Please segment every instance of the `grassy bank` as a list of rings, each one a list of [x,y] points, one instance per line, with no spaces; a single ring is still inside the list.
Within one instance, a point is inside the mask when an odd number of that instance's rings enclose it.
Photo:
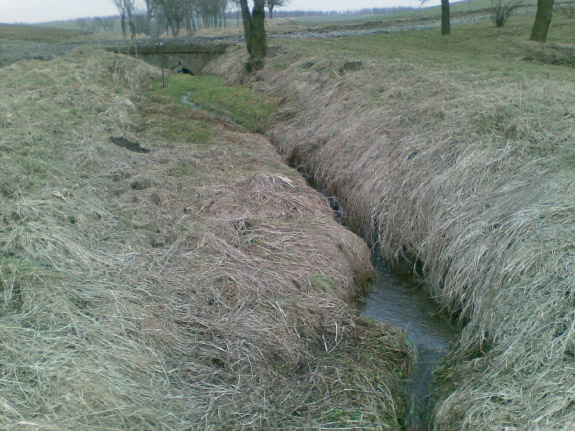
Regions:
[[[266,138],[247,133],[243,127],[188,108],[173,99],[175,92],[197,87],[199,82],[172,78],[169,89],[158,88],[159,71],[129,57],[83,49],[49,62],[21,62],[2,69],[0,88],[0,155],[2,162],[0,200],[0,429],[12,430],[350,429],[398,429],[403,403],[399,382],[407,371],[407,349],[402,334],[389,327],[360,320],[350,304],[372,275],[369,252],[363,241],[336,223],[324,198],[308,187],[298,174],[286,167]],[[255,104],[259,96],[243,89],[237,97]],[[198,87],[205,91],[217,85],[209,78]]]
[[[276,124],[269,133],[287,159],[307,172],[320,187],[336,196],[348,210],[348,222],[378,245],[390,263],[406,262],[425,276],[429,290],[442,306],[459,316],[463,331],[458,343],[438,371],[438,401],[433,424],[436,430],[567,430],[575,423],[573,383],[575,379],[575,254],[572,247],[575,236],[575,163],[573,104],[575,89],[572,54],[575,49],[572,22],[557,14],[546,46],[527,42],[533,16],[513,17],[506,27],[497,30],[490,22],[454,28],[452,38],[439,37],[437,30],[321,41],[283,41],[253,85],[257,89],[290,98],[290,104],[275,116]],[[213,67],[214,72],[226,74],[240,66],[241,49]],[[362,61],[362,70],[340,72],[345,61]]]

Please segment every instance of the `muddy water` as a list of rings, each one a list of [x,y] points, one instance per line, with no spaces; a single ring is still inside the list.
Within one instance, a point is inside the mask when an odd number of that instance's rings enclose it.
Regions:
[[[375,287],[365,300],[365,306],[362,312],[362,316],[387,322],[396,327],[402,328],[406,331],[411,344],[416,362],[411,378],[407,383],[405,388],[410,399],[410,406],[404,418],[405,431],[427,431],[431,409],[432,371],[434,367],[448,350],[450,342],[454,340],[456,331],[441,314],[439,308],[429,297],[423,289],[415,284],[411,276],[396,275],[391,273],[381,258],[376,258],[373,263],[380,275]]]

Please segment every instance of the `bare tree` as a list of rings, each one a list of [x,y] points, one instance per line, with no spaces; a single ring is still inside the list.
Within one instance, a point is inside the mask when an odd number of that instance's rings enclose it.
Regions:
[[[241,13],[240,0],[231,0],[231,3],[234,4],[237,9],[236,18],[237,24],[239,27],[239,21]]]
[[[197,31],[196,30],[196,25],[194,17],[194,11],[193,7],[190,7],[187,12],[184,18],[184,21],[188,37],[192,36],[193,32]]]
[[[149,35],[150,33],[150,29],[146,21],[146,15],[144,11],[142,10],[136,10],[133,16],[133,21],[135,26],[136,32],[136,34],[140,34],[143,33]]]
[[[151,35],[151,27],[152,19],[154,15],[158,8],[158,5],[156,4],[156,0],[145,0],[145,20],[142,31],[147,35]]]
[[[81,30],[87,29],[85,28],[89,25],[88,24],[89,19],[85,18],[79,18],[75,20],[77,25]]]
[[[273,20],[273,9],[276,7],[282,7],[288,4],[290,0],[266,0],[266,3],[268,8],[269,14],[269,18]]]
[[[220,26],[221,28],[224,24],[225,18],[225,13],[228,6],[228,0],[196,0],[198,10],[203,22],[205,27],[215,27]]]
[[[575,18],[575,0],[569,0],[558,4],[557,7],[567,18],[571,19]]]
[[[121,25],[123,37],[125,40],[127,33],[127,26],[130,31],[131,38],[134,39],[136,35],[136,27],[134,22],[135,8],[135,0],[113,0],[120,13]]]
[[[93,31],[96,32],[100,28],[104,29],[104,23],[103,25],[104,18],[100,17],[95,17],[93,20]]]
[[[151,25],[151,32],[153,36],[159,38],[161,34],[165,31],[165,32],[169,32],[169,26],[163,10],[162,8],[158,8],[154,14],[154,18]]]
[[[126,14],[125,9],[124,0],[113,0],[120,13],[120,18],[122,33],[123,38],[126,39]]]
[[[552,15],[554,0],[537,0],[537,9],[535,21],[533,25],[530,40],[534,41],[545,42],[546,40],[552,17]]]
[[[180,31],[182,23],[191,9],[192,4],[191,0],[155,0],[157,6],[161,9],[174,38],[177,37]]]
[[[215,4],[214,13],[214,20],[218,22],[218,26],[220,27],[225,26],[226,15],[226,11],[228,7],[228,0],[214,0],[214,6]]]
[[[265,0],[253,0],[254,6],[250,13],[247,0],[240,0],[240,4],[242,15],[245,39],[248,52],[250,56],[250,60],[248,66],[248,71],[262,70],[267,49],[267,44],[265,28]]]
[[[503,27],[513,12],[515,10],[519,8],[523,5],[524,1],[522,0],[491,0],[491,17],[495,24],[499,28]]]
[[[97,17],[94,19],[95,27],[96,29],[101,26],[103,32],[112,32],[114,29],[116,21],[113,17]]]

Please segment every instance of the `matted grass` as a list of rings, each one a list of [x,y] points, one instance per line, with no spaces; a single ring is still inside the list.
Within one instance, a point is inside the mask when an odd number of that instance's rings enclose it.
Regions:
[[[169,96],[149,92],[161,78],[158,70],[130,58],[91,50],[78,50],[51,62],[21,62],[2,69],[0,85],[0,160],[0,428],[7,430],[62,430],[321,429],[398,429],[403,403],[399,380],[407,374],[408,358],[404,335],[388,326],[360,320],[349,302],[362,292],[373,271],[367,246],[357,237],[336,223],[325,199],[286,166],[266,139],[241,132],[239,127],[173,102]],[[137,153],[111,143],[110,138],[121,136],[138,143],[150,152]]]
[[[284,41],[253,84],[256,88],[289,97],[292,103],[276,116],[277,125],[269,132],[287,159],[304,170],[320,186],[347,207],[348,222],[377,245],[391,264],[405,262],[422,271],[431,294],[448,310],[458,315],[464,331],[437,373],[438,401],[432,425],[436,430],[568,430],[575,424],[575,244],[575,145],[573,101],[575,97],[575,80],[572,67],[547,64],[546,55],[575,49],[573,23],[556,14],[547,46],[527,42],[533,16],[513,17],[505,28],[497,30],[490,22],[456,28],[451,38],[440,37],[438,30],[322,41]],[[242,63],[230,55],[212,69],[225,74]],[[363,61],[363,70],[343,74],[338,72],[345,61]]]

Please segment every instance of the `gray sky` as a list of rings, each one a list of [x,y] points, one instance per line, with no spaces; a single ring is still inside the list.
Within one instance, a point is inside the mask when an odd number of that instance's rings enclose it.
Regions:
[[[23,22],[41,22],[71,19],[81,17],[103,16],[116,15],[117,11],[112,0],[0,0],[0,22],[6,23]],[[411,6],[417,7],[421,0],[296,0],[291,0],[289,9],[308,10],[351,10],[376,7]],[[441,0],[429,0],[428,5],[438,5]]]

